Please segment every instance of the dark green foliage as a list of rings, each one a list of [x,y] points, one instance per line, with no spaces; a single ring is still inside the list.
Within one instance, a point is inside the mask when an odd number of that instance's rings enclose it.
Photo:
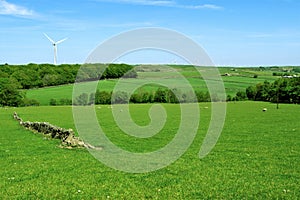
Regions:
[[[237,92],[236,96],[231,100],[238,101],[243,101],[247,99],[247,97],[246,92],[242,91],[238,91],[240,92]]]
[[[68,105],[72,105],[72,101],[71,99],[63,98],[58,100],[53,98],[51,98],[49,104],[52,106],[61,106]]]
[[[209,92],[205,92],[205,93],[201,91],[196,91],[196,96],[198,100],[198,102],[210,102],[211,100],[211,98]]]
[[[39,104],[39,102],[37,100],[25,98],[25,92],[20,91],[21,86],[17,80],[15,78],[11,77],[12,78],[0,78],[0,106],[12,106],[16,107],[23,106],[38,106]]]
[[[129,103],[129,96],[126,92],[122,91],[119,91],[115,92],[112,94],[111,103],[114,104],[122,104]]]
[[[154,101],[154,96],[153,92],[149,92],[144,90],[139,90],[131,96],[130,101],[130,102],[135,103],[153,103]]]
[[[137,77],[137,73],[134,71],[133,66],[125,64],[109,64],[109,65],[105,70],[101,78],[102,79],[119,78],[121,77],[126,78],[135,78]]]
[[[0,65],[0,78],[7,78],[16,80],[22,89],[39,88],[39,87],[54,86],[72,83],[74,83],[76,79],[78,82],[95,80],[104,79],[110,79],[123,77],[124,78],[136,78],[137,74],[134,70],[134,66],[123,64],[111,64],[107,66],[103,64],[86,64],[82,67],[78,64],[69,65],[71,64],[56,65],[48,64],[31,64],[26,65]]]
[[[205,102],[209,102],[212,98],[215,102],[220,100],[216,94],[211,97],[209,93],[197,92],[195,94],[191,91],[186,91],[184,92],[179,89],[171,89],[160,87],[154,92],[148,91],[141,88],[136,91],[130,96],[127,92],[123,91],[119,91],[112,93],[113,92],[101,91],[97,90],[96,93],[87,94],[85,93],[82,94],[75,99],[74,105],[102,104],[115,104],[138,103],[186,103]],[[52,100],[50,101],[54,101],[54,103],[49,105],[64,105],[62,104],[58,104],[56,101]]]
[[[248,99],[253,100],[255,99],[256,95],[256,87],[254,86],[250,86],[246,88],[246,94]]]
[[[18,89],[28,89],[49,86],[55,86],[65,84],[74,83],[77,77],[77,81],[84,81],[104,79],[119,78],[121,77],[126,78],[136,78],[137,74],[134,70],[134,66],[123,64],[111,64],[107,66],[103,64],[87,64],[78,71],[81,66],[77,64],[73,65],[64,64],[58,66],[50,64],[35,64],[31,63],[27,65],[0,65],[0,106],[22,106],[39,105],[38,101],[30,99],[24,99],[24,95]],[[95,100],[95,95],[91,95],[90,98],[90,102],[87,101],[89,98],[83,95],[76,100],[75,104],[83,105],[92,104]],[[72,101],[69,99],[59,99],[61,100],[51,99],[50,101],[50,105],[71,105]],[[110,103],[110,99],[109,102],[106,97],[103,101],[98,99],[99,102],[103,103]]]
[[[111,96],[112,96],[111,92],[101,91],[97,90],[95,94],[95,104],[111,104]]]
[[[249,100],[260,101],[266,101],[284,103],[294,103],[299,104],[300,102],[300,79],[299,77],[295,77],[293,78],[281,78],[277,80],[273,83],[270,83],[266,81],[264,83],[260,83],[255,86],[250,86],[246,89],[246,93]]]
[[[52,98],[51,100],[50,98],[50,104],[51,106],[55,106],[58,105],[57,100]]]
[[[95,103],[95,93],[91,93],[89,97],[89,105],[94,105]]]
[[[166,89],[160,88],[159,87],[155,93],[154,98],[154,102],[163,103],[167,103],[168,101],[168,90]]]
[[[13,83],[12,83],[7,79],[3,79],[1,80],[0,81],[0,106],[12,106],[16,107],[21,106],[22,102],[23,102],[24,94],[23,94],[19,91],[17,86]]]
[[[87,93],[83,93],[75,99],[74,105],[84,105],[82,106],[88,105],[88,101],[89,95]]]
[[[72,100],[71,99],[63,98],[59,100],[59,105],[72,105]]]
[[[23,102],[19,105],[24,106],[38,106],[41,104],[37,101],[38,100],[25,98],[21,101]]]
[[[300,73],[300,67],[294,67],[293,70],[294,72],[299,73]]]
[[[232,101],[233,99],[231,95],[227,95],[226,101]]]

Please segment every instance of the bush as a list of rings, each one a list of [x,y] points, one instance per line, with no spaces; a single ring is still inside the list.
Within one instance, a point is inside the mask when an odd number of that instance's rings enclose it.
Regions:
[[[24,93],[20,92],[18,89],[17,85],[9,81],[11,80],[8,79],[1,79],[0,82],[0,106],[12,106],[17,107],[22,105],[24,97],[25,96]]]
[[[118,91],[112,94],[111,103],[114,104],[124,104],[129,103],[129,96],[126,92],[122,91]]]
[[[154,98],[154,102],[163,103],[168,103],[168,90],[166,89],[160,88],[159,87],[155,93]]]
[[[227,95],[226,101],[228,102],[233,100],[232,96],[231,95]]]
[[[111,92],[101,91],[101,93],[98,89],[95,94],[95,104],[111,104],[111,98],[112,94]]]
[[[205,93],[201,91],[196,91],[196,96],[198,100],[198,102],[210,102],[211,100],[211,98],[209,92],[205,92]]]
[[[61,98],[59,102],[61,103],[58,105],[72,105],[72,100],[71,99],[63,98],[62,99]]]
[[[56,106],[57,104],[57,100],[52,98],[51,100],[50,98],[50,105],[52,106]]]
[[[40,104],[37,100],[33,99],[30,99],[26,98],[24,99],[23,100],[23,101],[21,105],[22,106],[26,106],[24,107],[29,106],[39,106]]]
[[[236,96],[234,98],[235,101],[243,101],[247,99],[247,97],[246,92],[242,91],[238,91],[236,94]]]
[[[75,99],[74,105],[82,105],[83,106],[88,105],[88,94],[87,93],[83,93]]]

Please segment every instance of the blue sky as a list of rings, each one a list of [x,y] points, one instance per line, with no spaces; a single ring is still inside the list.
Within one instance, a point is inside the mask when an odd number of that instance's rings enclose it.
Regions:
[[[53,40],[59,40],[68,37],[66,41],[58,46],[58,63],[84,63],[88,55],[102,42],[113,36],[125,31],[146,27],[160,27],[175,30],[188,36],[204,48],[216,65],[249,66],[288,65],[300,65],[300,0],[294,0],[84,0],[62,1],[38,0],[0,0],[0,63],[23,64],[32,62],[37,63],[53,63],[53,50],[50,43],[42,33],[46,32]],[[119,62],[140,63],[154,62],[159,63],[171,63],[179,59],[175,56],[162,53],[149,51],[136,53],[123,58]]]

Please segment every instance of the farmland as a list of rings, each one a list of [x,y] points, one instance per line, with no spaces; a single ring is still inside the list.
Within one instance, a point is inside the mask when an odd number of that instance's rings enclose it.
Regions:
[[[151,81],[153,82],[158,81],[163,84],[167,84],[179,89],[184,90],[183,83],[183,79],[179,76],[184,76],[194,89],[196,91],[207,91],[206,85],[205,81],[194,67],[188,66],[172,66],[174,71],[167,70],[165,66],[143,66],[138,73],[138,78],[134,79],[129,79],[123,82],[123,87],[130,85],[141,85],[146,84]],[[222,76],[226,93],[233,96],[239,91],[244,91],[248,86],[265,81],[275,81],[278,77],[272,75],[272,73],[283,69],[278,69],[261,71],[257,68],[227,68],[223,68],[219,68],[220,75],[231,74],[231,76]],[[73,84],[66,85],[27,90],[27,97],[38,100],[41,105],[49,105],[50,100],[51,98],[58,99],[72,99]],[[114,79],[100,80],[97,88],[102,91],[112,91],[118,80]],[[89,93],[96,92],[94,91],[86,91],[86,88],[90,88],[90,85],[95,84],[92,82],[79,83],[82,91]],[[153,85],[147,85],[143,87],[146,90],[153,91],[159,86],[151,84]],[[200,68],[199,71],[204,70],[206,68]],[[257,79],[252,77],[257,74]]]
[[[71,107],[51,107],[47,106],[18,108],[0,108],[0,138],[0,154],[1,158],[0,173],[0,198],[5,199],[9,198],[20,199],[28,198],[41,199],[49,198],[70,199],[117,199],[124,198],[183,199],[216,198],[220,199],[237,198],[267,198],[294,199],[299,197],[300,173],[299,169],[300,159],[300,127],[299,120],[300,110],[298,105],[292,105],[282,104],[278,110],[275,105],[269,103],[253,102],[232,102],[227,104],[227,115],[224,129],[218,143],[210,154],[203,159],[199,160],[198,153],[209,123],[210,115],[210,103],[200,103],[201,121],[196,138],[186,153],[174,163],[163,169],[149,173],[141,174],[133,174],[117,171],[107,167],[90,155],[86,149],[59,149],[59,141],[46,139],[42,136],[23,129],[18,123],[12,119],[12,114],[15,110],[24,120],[37,121],[46,121],[62,127],[75,129]],[[99,122],[107,135],[113,142],[124,149],[137,152],[147,152],[160,148],[171,140],[180,120],[179,104],[163,104],[169,117],[162,131],[154,137],[139,141],[121,132],[113,120],[110,107],[106,105],[95,106]],[[132,117],[137,124],[144,125],[149,122],[148,111],[151,105],[147,104],[136,105],[132,104],[130,108]],[[267,108],[268,112],[261,112],[262,108]]]
[[[0,199],[7,199],[33,199],[141,199],[227,199],[232,198],[243,199],[294,199],[300,196],[299,186],[300,174],[300,127],[299,120],[300,112],[299,105],[293,104],[280,104],[278,110],[274,103],[245,101],[237,102],[226,102],[227,110],[225,124],[221,135],[216,145],[207,157],[199,159],[199,151],[210,124],[212,103],[186,104],[199,106],[200,112],[200,124],[197,130],[197,134],[188,150],[177,160],[167,167],[152,172],[139,174],[122,172],[111,168],[94,158],[86,149],[80,148],[67,149],[61,148],[59,140],[55,140],[22,128],[11,116],[16,111],[24,121],[32,121],[47,122],[65,128],[72,128],[77,136],[82,137],[76,130],[71,106],[49,106],[50,99],[72,98],[73,84],[64,85],[25,90],[27,97],[38,100],[42,106],[24,107],[0,107],[0,155],[1,159],[0,172]],[[97,119],[103,131],[113,144],[129,152],[142,153],[154,152],[169,144],[175,136],[182,120],[181,115],[180,104],[160,104],[165,110],[167,118],[163,128],[151,138],[132,137],[120,129],[113,116],[112,108],[116,108],[119,112],[123,112],[123,105],[89,105],[88,108],[93,108],[96,112]],[[143,67],[137,70],[137,79],[123,79],[122,87],[137,86],[142,86],[145,91],[155,91],[160,83],[185,91],[183,80],[182,76],[186,79],[195,91],[207,91],[206,83],[197,70],[190,66],[173,66],[173,72],[163,66]],[[239,91],[243,91],[249,86],[266,81],[273,82],[278,78],[274,73],[282,73],[282,69],[278,68],[263,70],[259,68],[219,68],[225,88],[227,94],[234,95]],[[152,122],[148,112],[154,104],[128,104],[132,121],[138,125],[145,126]],[[107,79],[98,81],[98,89],[104,91],[112,91],[119,81],[118,79]],[[90,93],[94,92],[87,89],[96,82],[82,82],[78,84],[79,91]],[[101,151],[106,152],[105,143]],[[266,112],[261,112],[265,108]]]

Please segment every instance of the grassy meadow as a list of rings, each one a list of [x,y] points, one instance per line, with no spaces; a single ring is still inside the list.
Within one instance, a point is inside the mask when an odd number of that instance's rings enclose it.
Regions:
[[[201,121],[196,138],[186,153],[171,165],[161,170],[143,174],[133,174],[117,171],[106,166],[97,160],[85,149],[60,149],[58,140],[50,140],[40,135],[31,132],[18,125],[17,121],[13,120],[12,115],[15,110],[24,120],[37,121],[46,121],[65,128],[75,128],[72,116],[72,108],[63,106],[51,107],[47,106],[18,108],[0,108],[0,155],[1,159],[0,172],[0,199],[150,199],[297,199],[300,195],[300,127],[299,120],[300,112],[299,105],[288,105],[282,104],[278,110],[274,104],[258,102],[229,102],[227,106],[227,115],[225,125],[221,136],[216,146],[208,156],[200,160],[198,156],[199,150],[208,127],[210,116],[210,103],[199,103]],[[169,142],[176,132],[180,119],[179,105],[169,104],[164,104],[168,116],[165,126],[162,131],[152,138],[139,140],[122,133],[114,122],[110,107],[105,105],[95,106],[99,122],[107,135],[115,144],[130,151],[139,152],[148,152],[160,148]],[[136,105],[131,104],[130,109],[133,120],[138,124],[143,125],[149,123],[148,111],[151,105],[147,104]],[[267,108],[268,112],[262,112],[262,108]]]
[[[185,77],[189,82],[195,91],[207,91],[207,89],[205,81],[194,67],[188,66],[176,66],[172,66],[174,70],[172,71],[163,66],[146,66],[138,71],[138,79],[126,79],[123,83],[122,87],[126,87],[129,85],[142,85],[148,83],[151,81],[171,85],[173,88],[177,88],[183,91],[186,89],[183,85],[184,85],[183,81],[180,77],[180,75]],[[224,67],[219,69],[221,76],[227,73],[232,76],[222,76],[226,93],[233,96],[239,91],[244,91],[249,86],[266,81],[275,81],[278,77],[271,76],[274,71],[269,70],[265,71],[260,71],[256,68],[235,68],[233,69]],[[66,85],[36,89],[26,90],[27,96],[29,98],[38,100],[41,105],[49,105],[51,99],[72,99],[73,84]],[[101,91],[112,91],[119,80],[101,80],[98,84],[98,89]],[[88,93],[96,92],[85,90],[94,82],[79,83],[79,86],[83,92]],[[148,84],[143,87],[144,90],[153,91],[157,89],[158,85]],[[257,79],[252,77],[257,74]],[[201,68],[198,70],[205,70],[205,68]]]

